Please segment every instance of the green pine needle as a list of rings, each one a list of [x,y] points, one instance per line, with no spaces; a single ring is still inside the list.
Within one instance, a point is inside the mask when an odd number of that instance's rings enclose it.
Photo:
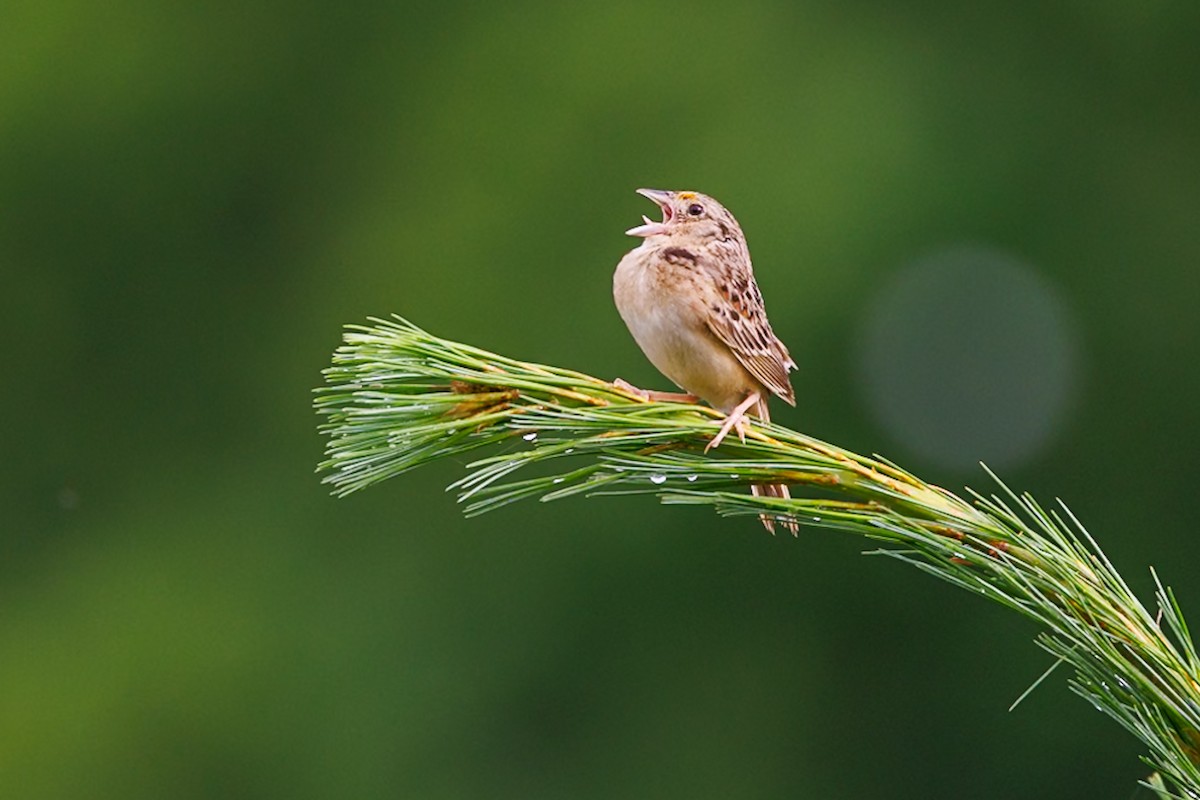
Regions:
[[[1000,493],[964,499],[924,481],[882,458],[862,456],[777,425],[755,422],[744,443],[731,436],[709,454],[703,448],[719,428],[721,413],[699,405],[643,401],[597,378],[569,370],[514,360],[431,335],[399,317],[348,328],[314,404],[327,419],[319,428],[329,437],[326,460],[317,467],[336,495],[343,496],[436,460],[492,446],[493,454],[468,464],[468,474],[451,486],[472,517],[529,497],[548,501],[577,495],[652,494],[666,503],[710,505],[721,515],[764,515],[855,533],[883,544],[874,553],[904,561],[953,584],[992,599],[1038,622],[1038,644],[1058,661],[1074,668],[1070,687],[1141,740],[1150,752],[1143,759],[1155,772],[1151,785],[1164,797],[1200,799],[1200,660],[1176,598],[1154,573],[1156,590],[1153,614],[1141,604],[1077,518],[1061,503],[1047,511],[1028,494],[1016,495],[994,477]],[[752,497],[750,483],[787,482],[796,498]]]

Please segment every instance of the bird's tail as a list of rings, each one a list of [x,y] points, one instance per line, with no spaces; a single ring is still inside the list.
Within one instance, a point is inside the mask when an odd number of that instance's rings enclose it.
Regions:
[[[791,495],[787,486],[781,483],[777,484],[752,484],[751,491],[754,496],[771,497],[789,499]],[[766,529],[774,535],[775,529],[775,523],[778,522],[795,536],[798,535],[799,526],[795,520],[789,517],[775,517],[765,514],[760,514],[760,519]],[[756,402],[754,414],[764,422],[770,422],[768,403],[765,396],[760,395],[760,399]]]

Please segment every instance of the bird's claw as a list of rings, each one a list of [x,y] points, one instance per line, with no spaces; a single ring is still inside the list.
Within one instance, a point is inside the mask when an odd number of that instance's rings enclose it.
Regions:
[[[729,413],[717,434],[708,444],[705,448],[706,453],[720,444],[732,429],[736,431],[740,440],[744,445],[746,433],[750,428],[746,416],[748,409],[759,401],[760,395],[756,392],[752,392],[737,406]]]
[[[664,392],[639,388],[620,378],[615,378],[612,383],[614,387],[648,402],[659,401],[666,402],[695,403],[699,402],[699,398],[695,395],[688,393]]]
[[[727,418],[718,432],[705,447],[704,452],[706,453],[710,450],[720,445],[731,430],[735,430],[742,445],[746,441],[745,437],[749,427],[749,423],[742,417],[731,416]]]
[[[650,393],[646,390],[639,388],[620,378],[613,379],[612,385],[618,389],[648,401]]]

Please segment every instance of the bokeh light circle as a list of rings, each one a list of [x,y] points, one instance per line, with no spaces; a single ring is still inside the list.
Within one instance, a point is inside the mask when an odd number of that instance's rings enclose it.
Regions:
[[[856,366],[859,387],[872,416],[901,447],[939,466],[959,470],[973,469],[981,461],[999,470],[1021,465],[1038,455],[1062,427],[1076,395],[1079,368],[1078,339],[1073,318],[1057,291],[1027,263],[996,249],[971,244],[940,249],[901,268],[866,302],[858,339]]]

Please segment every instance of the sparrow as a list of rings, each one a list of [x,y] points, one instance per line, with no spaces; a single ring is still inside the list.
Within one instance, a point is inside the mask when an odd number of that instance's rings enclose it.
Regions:
[[[617,378],[614,384],[645,399],[691,402],[702,400],[728,415],[704,451],[717,447],[733,429],[744,442],[748,415],[769,422],[768,397],[773,394],[794,406],[796,397],[787,373],[797,367],[784,344],[776,337],[767,318],[761,293],[756,283],[744,234],[734,216],[713,198],[695,191],[636,190],[661,208],[662,221],[653,221],[643,214],[643,223],[625,232],[643,241],[621,259],[614,273],[613,290],[615,304],[631,335],[654,366],[687,394],[645,391]],[[790,498],[788,488],[782,484],[754,484],[751,491],[757,496]],[[780,520],[794,535],[799,530],[795,520]],[[763,525],[774,533],[774,519],[761,514]]]

